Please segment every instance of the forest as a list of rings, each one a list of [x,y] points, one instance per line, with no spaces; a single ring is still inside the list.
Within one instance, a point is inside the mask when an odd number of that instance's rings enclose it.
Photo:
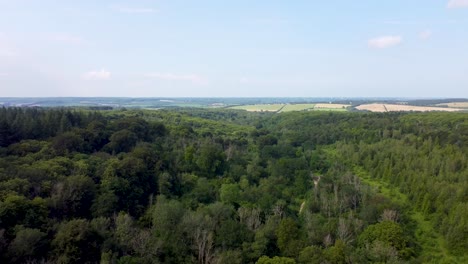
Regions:
[[[136,264],[169,263],[230,264],[253,263],[263,264],[362,263],[468,263],[468,113],[400,113],[322,112],[255,113],[225,109],[97,110],[81,108],[38,108],[2,107],[0,111],[0,263],[69,263]]]

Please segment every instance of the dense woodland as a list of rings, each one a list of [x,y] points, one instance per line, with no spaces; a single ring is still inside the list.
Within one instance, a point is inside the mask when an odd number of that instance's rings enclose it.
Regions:
[[[468,239],[468,113],[392,113],[387,114],[300,112],[276,114],[223,110],[115,110],[99,111],[79,109],[0,108],[0,263],[198,263],[203,264],[230,263],[466,263]]]

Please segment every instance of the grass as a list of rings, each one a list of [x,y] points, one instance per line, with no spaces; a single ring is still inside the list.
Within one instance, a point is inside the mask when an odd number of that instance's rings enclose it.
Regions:
[[[409,211],[409,216],[416,224],[415,235],[417,242],[422,250],[419,259],[423,263],[455,263],[453,264],[462,263],[468,263],[468,258],[465,256],[461,257],[457,257],[450,254],[447,249],[444,237],[435,230],[430,220],[426,219],[422,213],[417,211],[413,207],[413,211]],[[363,168],[355,166],[353,170],[354,173],[366,184],[377,189],[380,193],[390,199],[394,202],[403,206],[412,208],[408,198],[405,194],[401,193],[398,189],[385,182],[372,178]]]
[[[288,105],[284,105],[280,112],[285,112],[298,111],[302,111],[312,109],[315,107],[315,104],[286,104]]]

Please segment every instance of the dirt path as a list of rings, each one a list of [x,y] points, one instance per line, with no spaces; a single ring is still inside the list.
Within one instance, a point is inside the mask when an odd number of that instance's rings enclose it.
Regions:
[[[318,185],[321,179],[321,176],[319,175],[317,176],[311,176],[314,183],[314,189],[316,190],[318,187]],[[303,201],[300,207],[299,214],[301,214],[303,210],[305,205],[305,201]]]

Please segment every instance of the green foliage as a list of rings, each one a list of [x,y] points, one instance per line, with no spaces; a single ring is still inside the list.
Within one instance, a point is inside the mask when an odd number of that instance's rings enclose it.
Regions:
[[[178,201],[174,200],[168,200],[163,196],[159,196],[155,205],[153,208],[153,225],[158,232],[169,232],[170,226],[178,224],[184,214],[184,210],[182,206]],[[170,235],[170,233],[167,234]]]
[[[342,264],[346,263],[346,252],[345,247],[346,247],[343,241],[341,240],[337,240],[334,245],[324,250],[324,257],[331,263]]]
[[[406,261],[417,263],[466,263],[467,225],[468,125],[466,114],[442,113],[411,114],[329,113],[310,112],[273,114],[244,112],[221,109],[216,110],[182,109],[150,111],[146,110],[98,111],[91,110],[0,108],[0,263],[11,263],[232,263],[398,263]]]
[[[56,263],[80,263],[93,262],[100,257],[100,253],[99,249],[100,239],[98,235],[92,229],[87,221],[82,219],[77,219],[67,222],[63,222],[59,227],[56,235],[52,242],[57,259]]]
[[[284,256],[293,257],[298,256],[300,251],[302,250],[303,244],[300,238],[300,231],[298,227],[296,222],[291,218],[284,218],[280,223],[276,232],[277,238],[278,247],[281,251]]]
[[[398,252],[405,250],[407,246],[407,242],[404,236],[403,230],[400,225],[394,222],[390,221],[384,221],[382,222],[368,226],[359,237],[359,243],[362,245],[371,244],[377,241],[381,242],[385,245],[395,248]]]
[[[197,153],[196,163],[200,170],[201,174],[209,177],[213,177],[218,175],[222,175],[225,169],[225,155],[222,149],[219,145],[208,142],[204,143],[206,144],[201,145]]]
[[[32,259],[39,259],[45,255],[43,250],[47,250],[46,234],[37,229],[21,228],[16,234],[15,238],[11,242],[8,250],[13,262],[20,263]]]
[[[227,219],[220,222],[219,227],[216,231],[215,244],[224,249],[233,249],[240,248],[243,243],[251,241],[254,235],[249,231],[245,225],[243,225],[237,221],[232,219]]]
[[[292,258],[281,257],[275,256],[277,257],[270,258],[266,256],[262,256],[256,263],[257,264],[294,264],[297,262]]]
[[[8,195],[4,200],[0,202],[0,227],[6,229],[8,234],[12,232],[11,228],[17,225],[22,225],[28,227],[37,227],[42,225],[46,219],[47,213],[46,205],[44,200],[40,198],[36,198],[32,200],[29,200],[23,196],[13,195]]]
[[[56,185],[53,191],[51,199],[55,210],[55,214],[60,217],[85,217],[90,214],[89,210],[90,210],[95,194],[95,185],[93,181],[90,177],[81,175],[72,175],[74,176],[67,177],[64,182],[61,182]]]
[[[136,134],[127,129],[123,129],[112,134],[110,138],[109,137],[110,141],[106,146],[106,148],[110,151],[115,153],[124,152],[128,152],[136,145],[138,138]]]
[[[219,262],[225,264],[242,264],[243,262],[242,256],[242,252],[241,252],[237,250],[226,250],[228,251],[223,251],[219,258]]]
[[[78,152],[83,150],[84,146],[84,141],[81,136],[73,132],[66,132],[62,134],[61,134],[54,138],[52,142],[52,147],[56,150],[57,154],[62,155],[69,154],[67,153],[72,152],[77,151]]]
[[[220,200],[225,203],[230,204],[239,204],[240,202],[240,198],[241,192],[240,187],[236,184],[224,184],[221,186],[220,193]]]
[[[320,264],[322,263],[324,258],[323,254],[323,250],[317,246],[310,246],[305,248],[301,251],[299,255],[298,260],[300,264]]]

